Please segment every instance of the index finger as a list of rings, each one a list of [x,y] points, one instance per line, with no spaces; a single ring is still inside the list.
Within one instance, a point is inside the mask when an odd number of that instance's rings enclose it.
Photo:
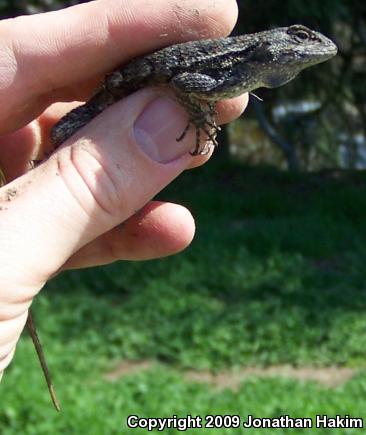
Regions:
[[[0,98],[9,103],[0,107],[0,122],[6,128],[2,132],[9,132],[25,124],[40,114],[47,106],[56,101],[68,101],[85,99],[96,82],[97,77],[133,57],[179,42],[194,39],[223,36],[230,32],[236,18],[236,2],[232,0],[218,0],[214,2],[210,0],[184,0],[177,4],[176,0],[135,0],[131,2],[124,0],[98,0],[59,11],[7,20],[0,23],[0,63],[2,70],[0,77]]]

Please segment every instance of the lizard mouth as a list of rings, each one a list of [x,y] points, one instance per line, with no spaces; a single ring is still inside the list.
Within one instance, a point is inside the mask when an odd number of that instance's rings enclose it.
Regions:
[[[317,51],[314,52],[314,64],[323,62],[333,57],[337,54],[338,50],[338,49],[333,43],[333,47],[328,47],[325,51],[325,49]]]
[[[327,41],[323,41],[321,46],[317,47],[317,46],[311,47],[313,48],[305,47],[298,51],[301,61],[300,63],[308,66],[313,65],[324,62],[335,56],[337,54],[338,50],[337,46],[333,42],[328,39]]]
[[[315,47],[314,52],[315,56],[323,57],[325,61],[326,60],[336,55],[338,51],[338,48],[334,42],[327,38],[323,37],[322,46],[317,49]]]

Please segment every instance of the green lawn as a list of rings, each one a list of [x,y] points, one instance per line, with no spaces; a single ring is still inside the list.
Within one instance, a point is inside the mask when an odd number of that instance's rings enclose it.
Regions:
[[[125,428],[126,415],[165,417],[174,415],[236,414],[245,419],[249,413],[259,417],[274,417],[286,414],[296,417],[311,417],[320,414],[366,417],[366,301],[366,223],[366,173],[288,174],[269,169],[252,169],[236,165],[220,165],[214,162],[205,167],[188,173],[163,192],[160,197],[185,204],[192,210],[197,222],[197,234],[192,246],[183,253],[163,260],[139,263],[119,263],[107,267],[64,274],[51,282],[34,304],[34,313],[64,411],[58,415],[53,411],[29,338],[24,337],[19,345],[14,362],[4,375],[0,390],[0,431],[1,435],[26,434],[142,434],[148,431]],[[220,370],[245,366],[266,366],[284,364],[303,366],[346,366],[360,369],[357,375],[346,383],[335,388],[328,388],[314,382],[275,378],[250,378],[239,385],[237,390],[218,390],[209,385],[188,381],[184,375],[184,370]],[[125,359],[154,361],[149,369],[136,373],[130,373],[113,382],[105,380],[105,374]],[[278,429],[215,429],[211,433],[280,433]],[[366,433],[362,430],[309,429],[295,433],[337,434]],[[179,433],[174,430],[165,430],[166,434]],[[198,429],[185,432],[199,433]]]

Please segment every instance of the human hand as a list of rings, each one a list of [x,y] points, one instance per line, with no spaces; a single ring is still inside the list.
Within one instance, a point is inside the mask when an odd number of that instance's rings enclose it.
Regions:
[[[43,164],[28,173],[29,162],[50,149],[49,134],[51,126],[76,103],[52,104],[58,102],[81,101],[87,99],[104,74],[133,57],[185,40],[224,36],[232,29],[236,16],[236,3],[232,1],[186,0],[178,6],[174,0],[135,0],[132,5],[122,0],[100,0],[59,11],[1,22],[0,63],[2,67],[0,78],[0,94],[3,104],[0,108],[0,165],[9,183],[0,190],[0,244],[0,375],[12,359],[17,341],[24,326],[31,301],[49,278],[61,270],[109,263],[120,259],[137,260],[161,257],[180,251],[191,242],[194,232],[194,221],[188,210],[178,205],[149,200],[185,169],[204,163],[209,156],[191,157],[188,152],[195,146],[194,134],[189,134],[179,143],[174,139],[185,127],[188,115],[176,102],[156,89],[143,89],[110,107],[69,140]],[[241,113],[245,99],[239,98],[218,104],[218,122],[227,122]]]

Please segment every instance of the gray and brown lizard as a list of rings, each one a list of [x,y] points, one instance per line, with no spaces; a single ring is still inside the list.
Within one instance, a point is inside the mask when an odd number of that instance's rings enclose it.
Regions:
[[[184,106],[190,116],[187,126],[177,139],[182,140],[191,124],[196,128],[196,146],[192,154],[195,155],[204,152],[205,148],[200,145],[200,132],[204,131],[213,144],[217,145],[216,138],[217,126],[215,120],[215,105],[217,101],[252,91],[260,87],[274,88],[289,82],[302,70],[310,66],[326,61],[337,53],[337,46],[322,34],[309,29],[302,25],[294,25],[251,34],[225,38],[194,41],[169,46],[153,53],[137,58],[106,76],[101,87],[89,101],[68,113],[54,126],[51,135],[53,145],[57,147],[109,106],[126,96],[146,86],[168,86],[173,89],[179,102]]]

